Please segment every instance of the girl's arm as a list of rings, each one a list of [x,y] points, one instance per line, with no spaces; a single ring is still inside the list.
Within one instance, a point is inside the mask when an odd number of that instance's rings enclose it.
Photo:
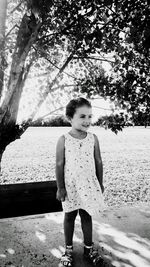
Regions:
[[[97,137],[94,133],[95,144],[94,145],[94,157],[95,161],[96,175],[100,184],[102,192],[102,193],[104,192],[103,179],[103,165],[100,149],[99,142]]]
[[[57,190],[57,199],[63,201],[65,201],[66,191],[65,187],[64,174],[65,157],[65,148],[64,143],[65,141],[64,136],[61,136],[58,141],[57,143],[56,150],[56,174]]]

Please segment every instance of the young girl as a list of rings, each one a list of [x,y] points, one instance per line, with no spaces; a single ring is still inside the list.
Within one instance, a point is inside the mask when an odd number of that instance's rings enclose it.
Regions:
[[[56,169],[57,191],[57,199],[62,201],[63,211],[65,212],[64,217],[64,225],[65,245],[66,247],[65,252],[62,256],[61,261],[62,266],[72,266],[73,262],[72,251],[73,253],[73,238],[75,219],[79,212],[81,219],[81,223],[84,240],[84,254],[85,258],[91,261],[95,265],[103,261],[97,250],[93,247],[92,232],[92,215],[99,213],[103,210],[104,206],[102,193],[104,192],[103,179],[103,168],[99,144],[97,136],[87,131],[90,125],[91,125],[92,111],[91,105],[89,101],[83,98],[77,98],[79,99],[74,99],[69,102],[66,108],[66,115],[70,122],[72,127],[70,131],[66,134],[61,136],[58,141],[56,149]]]

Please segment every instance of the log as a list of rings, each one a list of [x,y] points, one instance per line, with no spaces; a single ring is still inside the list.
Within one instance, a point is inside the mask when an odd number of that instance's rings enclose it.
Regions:
[[[0,185],[0,218],[6,218],[22,216],[30,215],[39,214],[62,211],[62,207],[61,202],[56,199],[56,192],[57,188],[56,185],[56,181],[47,181],[43,182],[23,183],[12,184],[8,184]]]

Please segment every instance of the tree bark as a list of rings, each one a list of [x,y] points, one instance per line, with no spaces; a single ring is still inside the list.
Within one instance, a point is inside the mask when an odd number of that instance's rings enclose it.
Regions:
[[[18,34],[16,45],[12,60],[12,64],[10,74],[7,91],[3,102],[2,103],[0,111],[0,162],[4,151],[6,147],[12,142],[20,137],[27,127],[20,128],[16,123],[19,105],[20,100],[24,84],[28,74],[30,68],[32,64],[32,58],[29,63],[25,70],[25,63],[28,55],[32,45],[36,40],[38,34],[38,30],[40,26],[40,23],[34,24],[34,28],[30,29],[29,27],[29,32],[26,31],[24,25],[28,26],[29,18],[25,15],[23,18]],[[31,17],[30,19],[35,22],[34,17]]]
[[[7,123],[9,117],[9,121],[11,121],[15,122],[16,120],[20,97],[21,97],[22,90],[23,88],[18,86],[21,82],[23,79],[25,62],[31,48],[31,47],[36,40],[38,34],[38,30],[41,25],[40,21],[37,25],[35,22],[35,27],[31,29],[27,32],[25,25],[27,26],[29,24],[29,17],[25,14],[22,20],[22,22],[19,30],[17,39],[16,46],[13,56],[12,63],[8,85],[8,86],[5,98],[1,106],[0,121],[0,123],[4,122]],[[30,19],[34,20],[33,16]],[[11,115],[12,112],[14,116]]]
[[[7,0],[1,0],[0,3],[0,98],[1,96],[3,87],[4,71],[5,58],[4,51],[4,45],[5,29],[6,14],[7,10]]]

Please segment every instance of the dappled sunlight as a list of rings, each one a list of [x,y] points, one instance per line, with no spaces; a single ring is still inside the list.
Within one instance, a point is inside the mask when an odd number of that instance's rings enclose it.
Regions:
[[[49,249],[50,253],[55,257],[59,259],[60,259],[62,255],[65,251],[65,247],[59,246],[60,247],[56,248]]]
[[[128,262],[128,266],[132,266],[137,267],[141,266],[142,267],[148,267],[150,266],[150,262],[143,258],[139,255],[137,255],[135,251],[129,250],[120,251],[120,247],[119,246],[114,248],[112,246],[105,244],[107,243],[101,242],[100,245],[104,247],[105,250],[112,254],[112,260],[114,256],[119,261],[115,260],[118,262],[117,266],[114,267],[121,267],[123,262],[124,265],[124,261]]]
[[[11,248],[9,248],[4,251],[8,251],[6,252],[10,254],[10,255],[14,255],[15,254],[15,250]],[[0,258],[3,259],[7,258],[8,255],[4,254],[5,253],[0,253]],[[11,267],[13,266],[12,264]],[[1,266],[1,265],[0,264],[0,266]]]
[[[83,243],[83,241],[80,237],[79,239],[75,233],[74,232],[74,237],[73,238],[75,242],[79,243]]]
[[[53,256],[57,258],[61,258],[62,254],[59,249],[55,248],[54,248],[50,250],[50,252]]]
[[[141,244],[146,246],[150,246],[150,241],[146,239],[140,237],[140,236],[133,234],[132,233],[130,237],[130,234],[128,234],[129,237],[136,241],[141,243]]]
[[[145,209],[140,209],[140,212],[143,213],[144,213],[145,217],[146,217],[150,218],[150,212],[149,208]]]
[[[7,250],[9,254],[13,255],[14,253],[15,255],[15,250],[11,248],[8,248]]]
[[[0,258],[6,258],[6,255],[4,254],[0,254]]]
[[[49,267],[47,266],[58,267],[59,265],[60,259],[65,250],[63,222],[64,216],[63,212],[59,213],[49,213],[30,217],[14,219],[10,221],[2,221],[1,224],[3,226],[0,241],[2,248],[0,251],[0,267],[8,265],[12,267],[21,267],[34,266]],[[150,243],[148,231],[149,231],[149,220],[145,219],[145,217],[141,217],[141,212],[139,216],[135,216],[137,209],[133,215],[133,209],[130,210],[129,215],[130,217],[132,213],[133,218],[131,228],[128,218],[123,221],[116,219],[113,212],[109,218],[109,216],[93,218],[93,240],[100,253],[104,259],[107,267],[150,267]],[[89,266],[83,257],[84,246],[80,215],[78,215],[75,222],[75,230],[73,239],[74,243],[74,252],[75,266],[80,266],[85,267]],[[136,226],[137,222],[138,229],[133,230]],[[142,218],[146,220],[143,224]],[[124,214],[127,215],[126,208]],[[121,216],[123,216],[121,212],[120,212]]]
[[[51,220],[57,223],[58,224],[64,223],[63,222],[63,217],[62,213],[49,213],[45,215],[45,217],[47,220]]]
[[[112,261],[112,264],[116,267],[131,267],[131,265],[124,263],[123,265],[121,264],[117,261]]]
[[[59,249],[63,254],[65,250],[65,248],[61,246],[60,246],[59,245]]]
[[[125,233],[113,228],[112,227],[105,224],[101,224],[100,226],[99,233],[105,235],[111,236],[113,237],[115,242],[120,245],[129,249],[133,249],[137,251],[139,251],[140,254],[143,254],[141,255],[150,259],[150,252],[149,254],[150,248],[150,241],[148,247],[148,248],[140,244],[143,239],[140,236],[138,241],[132,240],[132,238],[127,236]]]
[[[37,231],[35,232],[36,238],[37,236],[39,240],[44,243],[46,240],[46,235],[41,232]]]
[[[117,267],[127,266],[142,267],[149,267],[150,265],[150,242],[147,240],[137,235],[130,233],[129,234],[116,229],[111,226],[111,225],[103,223],[99,223],[96,221],[94,221],[96,234],[98,234],[98,235],[100,247],[103,247],[106,252],[106,254],[110,254],[112,259],[111,260],[112,264],[113,264]],[[109,259],[110,261],[110,257],[109,255]]]

